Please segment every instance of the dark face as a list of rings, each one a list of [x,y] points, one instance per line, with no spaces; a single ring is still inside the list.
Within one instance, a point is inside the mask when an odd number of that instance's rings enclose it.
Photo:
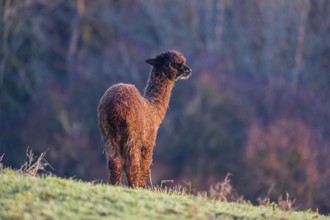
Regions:
[[[174,69],[175,75],[175,79],[178,80],[188,79],[191,75],[191,69],[182,62],[183,63],[176,63],[170,64],[173,69]]]
[[[185,63],[185,59],[182,54],[176,51],[168,51],[170,52],[163,53],[155,58],[146,60],[147,63],[154,66],[156,69],[155,73],[161,74],[166,76],[167,79],[172,80],[187,79],[190,77],[191,73],[192,72],[190,68],[183,63]]]

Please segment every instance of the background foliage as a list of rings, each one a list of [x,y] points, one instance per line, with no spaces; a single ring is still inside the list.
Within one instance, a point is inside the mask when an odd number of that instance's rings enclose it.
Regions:
[[[178,82],[173,92],[169,110],[159,132],[152,171],[154,181],[169,179],[179,181],[191,181],[193,186],[201,190],[225,176],[229,172],[233,174],[232,180],[237,191],[253,201],[274,185],[270,194],[274,199],[286,192],[297,199],[298,208],[318,208],[322,213],[330,211],[330,52],[330,2],[326,0],[275,0],[271,1],[253,0],[248,1],[234,0],[189,0],[119,1],[93,0],[3,0],[0,4],[0,154],[5,153],[4,163],[16,167],[22,164],[28,146],[36,152],[42,152],[49,148],[48,160],[55,169],[56,174],[67,177],[75,176],[84,179],[107,179],[104,156],[96,119],[96,109],[99,99],[108,86],[120,82],[134,83],[139,90],[143,90],[150,68],[143,61],[163,51],[174,48],[183,52],[193,70],[193,75],[188,81]]]

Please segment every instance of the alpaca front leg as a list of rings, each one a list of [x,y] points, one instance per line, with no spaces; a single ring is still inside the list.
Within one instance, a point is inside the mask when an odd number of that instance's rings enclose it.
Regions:
[[[125,169],[127,177],[128,185],[130,187],[137,187],[139,186],[140,174],[140,152],[132,150],[127,161],[126,160]]]
[[[142,148],[141,153],[141,174],[139,186],[145,188],[146,186],[146,180],[150,173],[150,168],[152,161],[152,148]]]

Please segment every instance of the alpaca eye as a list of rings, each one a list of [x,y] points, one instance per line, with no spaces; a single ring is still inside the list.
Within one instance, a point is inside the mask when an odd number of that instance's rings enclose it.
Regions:
[[[180,64],[177,63],[173,64],[173,67],[178,70],[182,70],[183,68],[183,64]]]

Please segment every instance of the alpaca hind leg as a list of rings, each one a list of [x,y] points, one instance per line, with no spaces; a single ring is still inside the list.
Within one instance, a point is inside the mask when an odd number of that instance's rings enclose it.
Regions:
[[[108,167],[110,175],[110,183],[114,185],[116,185],[120,184],[120,180],[122,169],[121,158],[119,152],[118,153],[113,147],[109,155],[108,162]]]
[[[150,172],[150,168],[152,161],[152,148],[143,148],[141,152],[141,172],[139,186],[145,188],[146,186],[146,182],[148,175],[149,177]]]
[[[127,178],[128,186],[131,187],[137,187],[139,186],[140,174],[140,152],[138,151],[131,150],[127,159],[126,158],[125,169]]]

